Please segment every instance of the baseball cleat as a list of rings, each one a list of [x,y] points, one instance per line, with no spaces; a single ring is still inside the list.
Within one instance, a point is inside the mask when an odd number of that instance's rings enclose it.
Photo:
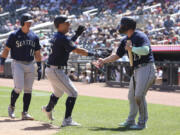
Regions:
[[[78,123],[74,121],[73,121],[71,117],[67,117],[69,118],[63,120],[61,127],[72,126],[80,126],[82,125]]]
[[[14,113],[15,107],[14,107],[10,105],[8,108],[8,114],[10,118],[14,119],[15,118],[15,114]]]
[[[42,106],[42,112],[44,112],[47,116],[49,120],[53,121],[54,119],[53,114],[52,116],[52,111],[48,112],[46,110],[46,106]]]
[[[22,120],[34,120],[34,119],[30,114],[29,116],[28,112],[22,112]]]
[[[139,125],[141,124],[135,124],[137,125],[133,125],[129,127],[129,129],[136,130],[142,130],[146,128],[147,128],[145,124]]]
[[[135,125],[135,123],[125,122],[121,123],[118,125],[121,127],[129,127]]]

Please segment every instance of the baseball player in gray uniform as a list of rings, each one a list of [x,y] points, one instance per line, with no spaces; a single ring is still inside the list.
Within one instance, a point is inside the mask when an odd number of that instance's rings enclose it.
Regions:
[[[107,63],[115,61],[121,57],[127,52],[131,52],[133,57],[133,67],[134,69],[133,74],[130,81],[129,92],[128,97],[130,105],[130,112],[128,118],[125,122],[120,124],[120,126],[127,127],[131,129],[143,129],[146,127],[146,123],[148,119],[147,105],[145,97],[148,90],[150,86],[154,83],[156,76],[155,77],[156,70],[154,62],[154,58],[152,52],[149,39],[148,38],[143,32],[136,30],[136,21],[130,18],[125,17],[121,19],[120,25],[118,29],[121,34],[125,34],[126,36],[122,39],[121,43],[118,48],[116,54],[114,54],[104,59],[100,58],[97,62],[97,66],[101,66],[105,63]],[[137,115],[138,111],[139,113],[139,117],[138,122],[139,123],[135,124],[135,119]],[[127,41],[131,41],[128,44]]]
[[[8,108],[8,113],[10,118],[15,118],[15,113],[14,115],[15,108],[15,104],[22,90],[24,90],[23,103],[24,103],[22,115],[22,120],[31,120],[35,119],[30,115],[29,116],[28,111],[31,99],[32,87],[34,80],[35,77],[34,72],[35,70],[33,61],[35,56],[38,68],[37,73],[38,71],[38,80],[40,80],[41,76],[41,57],[40,50],[41,48],[39,44],[39,39],[30,29],[30,27],[33,21],[31,15],[27,13],[23,14],[20,21],[21,21],[21,25],[22,27],[16,31],[10,34],[3,52],[1,56],[0,69],[1,72],[3,72],[4,68],[5,61],[9,53],[10,50],[11,54],[11,57],[13,60],[11,64],[12,68],[12,72],[14,81],[14,88],[11,93],[11,99],[10,104]]]
[[[69,78],[64,72],[64,70],[67,65],[67,60],[68,62],[70,52],[72,52],[85,56],[92,56],[96,55],[96,54],[92,52],[88,52],[87,50],[80,48],[76,47],[78,46],[73,45],[73,41],[75,41],[81,34],[85,29],[83,26],[79,26],[76,32],[75,36],[73,36],[70,40],[66,35],[66,34],[69,30],[70,23],[68,18],[64,16],[59,16],[55,18],[54,23],[55,26],[58,32],[55,33],[51,41],[52,44],[51,49],[52,49],[48,59],[47,67],[45,72],[47,77],[51,84],[53,88],[53,93],[50,98],[48,105],[42,107],[42,111],[45,112],[45,113],[50,120],[53,120],[52,111],[56,104],[57,104],[58,100],[64,93],[64,92],[68,94],[68,97],[66,101],[66,108],[65,115],[64,119],[62,123],[62,127],[69,126],[79,126],[80,124],[72,120],[72,116],[71,118],[72,113],[78,93],[77,90]]]

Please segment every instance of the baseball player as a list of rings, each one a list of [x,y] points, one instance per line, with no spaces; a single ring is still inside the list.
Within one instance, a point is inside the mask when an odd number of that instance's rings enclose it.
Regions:
[[[47,117],[51,120],[53,120],[52,111],[56,104],[57,104],[58,100],[64,93],[64,92],[68,94],[68,97],[66,101],[66,108],[65,115],[64,119],[62,123],[62,127],[69,126],[79,126],[80,124],[74,121],[73,121],[71,116],[78,94],[77,90],[69,78],[64,72],[65,66],[67,66],[67,60],[68,62],[70,52],[72,52],[85,56],[94,56],[95,54],[84,49],[74,46],[72,41],[75,41],[82,33],[85,29],[84,26],[79,26],[76,32],[75,36],[73,36],[70,40],[66,35],[66,34],[69,30],[70,24],[68,17],[64,16],[59,16],[54,19],[54,24],[58,32],[55,33],[51,41],[52,44],[51,49],[52,49],[48,59],[47,67],[45,71],[47,77],[51,84],[53,88],[53,92],[50,98],[48,105],[42,107],[42,111],[46,113]]]
[[[120,34],[124,34],[126,35],[122,40],[117,50],[116,54],[114,54],[108,57],[103,59],[101,57],[97,62],[97,66],[101,66],[106,63],[113,62],[115,61],[124,55],[128,51],[130,51],[133,55],[133,64],[134,72],[132,76],[130,81],[129,92],[128,97],[130,105],[130,111],[129,116],[126,122],[120,124],[120,126],[127,127],[131,129],[143,129],[146,127],[146,123],[148,119],[148,117],[147,106],[145,97],[148,90],[155,80],[155,76],[156,70],[154,62],[154,58],[152,52],[149,39],[148,38],[144,33],[138,30],[136,30],[136,21],[130,18],[126,17],[125,17],[121,19],[120,25],[118,29]],[[139,117],[138,122],[139,123],[135,124],[135,119],[137,115],[138,111],[139,113]],[[127,40],[131,42],[127,44]]]
[[[10,50],[11,54],[11,57],[13,60],[11,64],[12,68],[12,72],[14,81],[14,88],[11,93],[11,99],[10,104],[8,108],[8,113],[10,118],[15,118],[15,114],[14,113],[16,100],[17,100],[22,90],[24,90],[23,103],[24,103],[22,115],[22,120],[33,120],[32,116],[28,114],[28,111],[31,99],[32,87],[35,78],[34,71],[35,70],[33,61],[35,56],[38,68],[37,70],[38,74],[38,80],[40,80],[41,76],[41,57],[40,50],[41,48],[39,43],[39,39],[36,35],[36,34],[31,31],[30,28],[33,21],[31,15],[27,13],[22,15],[20,22],[22,27],[16,31],[10,34],[6,43],[6,45],[1,56],[0,69],[1,72],[3,72],[4,68],[5,61],[9,53]]]

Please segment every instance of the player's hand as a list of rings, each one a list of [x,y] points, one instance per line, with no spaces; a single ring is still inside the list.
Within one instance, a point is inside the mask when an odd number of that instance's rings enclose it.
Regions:
[[[126,45],[125,48],[126,51],[132,51],[132,46],[130,46]]]
[[[99,68],[103,66],[104,64],[104,59],[100,58],[99,58],[94,65]]]
[[[77,29],[76,31],[76,35],[80,36],[85,30],[86,28],[84,26],[80,25]]]
[[[0,65],[0,73],[4,73],[4,65]]]
[[[128,39],[125,47],[126,52],[127,51],[132,51],[132,42],[129,40]]]

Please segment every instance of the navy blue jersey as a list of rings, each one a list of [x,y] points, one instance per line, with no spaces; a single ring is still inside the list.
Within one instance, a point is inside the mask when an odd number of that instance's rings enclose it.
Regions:
[[[48,63],[49,65],[60,66],[66,66],[67,64],[67,60],[68,62],[70,52],[74,50],[75,48],[76,50],[76,46],[73,45],[71,40],[70,40],[63,34],[59,32],[57,32],[51,40],[51,52],[49,56]]]
[[[39,43],[39,38],[31,31],[30,30],[27,34],[23,33],[21,29],[18,29],[18,30],[10,34],[6,43],[6,46],[11,49],[11,58],[17,60],[21,61],[25,61],[29,62],[34,60],[34,52],[41,49],[41,47]]]
[[[145,46],[149,46],[149,54],[147,55],[142,56],[141,54],[141,56],[134,53],[133,54],[133,61],[134,67],[135,67],[140,64],[152,62],[154,62],[154,58],[150,44],[150,40],[148,38],[146,34],[140,31],[136,30],[133,34],[129,40],[131,40],[132,44],[132,46],[137,47]],[[123,38],[120,45],[119,46],[116,53],[119,57],[121,57],[126,53],[128,52],[125,49],[126,43],[128,38],[127,36]]]

